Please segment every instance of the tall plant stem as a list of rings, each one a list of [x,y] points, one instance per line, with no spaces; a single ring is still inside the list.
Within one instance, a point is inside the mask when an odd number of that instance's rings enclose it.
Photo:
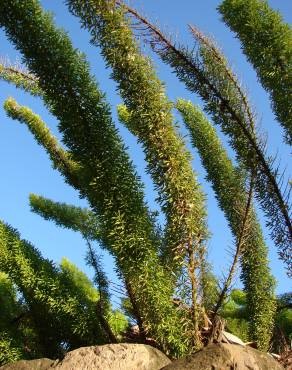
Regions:
[[[248,228],[248,221],[251,207],[253,191],[254,183],[254,176],[255,175],[251,174],[248,197],[243,218],[242,225],[237,241],[236,245],[236,249],[233,261],[229,271],[229,273],[223,287],[216,305],[213,311],[212,315],[213,319],[216,316],[226,297],[226,294],[231,284],[236,268],[237,263],[241,253],[243,246],[244,248],[246,232]]]

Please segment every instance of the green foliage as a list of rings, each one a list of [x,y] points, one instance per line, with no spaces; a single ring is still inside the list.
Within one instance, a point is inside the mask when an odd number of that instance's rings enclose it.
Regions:
[[[52,220],[58,225],[62,227],[66,227],[81,233],[86,240],[88,245],[86,260],[89,266],[93,267],[95,274],[93,280],[99,290],[94,289],[91,283],[85,275],[81,272],[68,260],[64,258],[61,263],[62,272],[67,274],[74,283],[81,287],[83,291],[88,292],[88,298],[94,302],[101,298],[102,302],[102,308],[103,314],[107,320],[115,336],[120,338],[121,333],[125,331],[128,325],[126,317],[118,310],[112,311],[109,301],[109,291],[107,278],[102,270],[102,264],[100,259],[90,244],[89,240],[100,240],[100,227],[98,219],[96,215],[88,209],[74,206],[63,203],[55,202],[46,198],[32,194],[30,194],[30,203],[32,210],[47,220]]]
[[[122,338],[121,334],[126,331],[129,325],[129,323],[124,314],[119,310],[115,310],[113,311],[109,311],[106,317],[113,332],[117,337],[118,339],[122,339]]]
[[[55,202],[49,199],[39,196],[31,194],[30,197],[30,201],[31,209],[36,213],[40,215],[45,219],[54,221],[59,226],[68,228],[80,232],[86,241],[88,248],[86,258],[86,260],[89,266],[93,267],[95,273],[94,282],[98,288],[100,296],[100,299],[108,301],[109,296],[107,279],[103,271],[101,262],[99,257],[91,246],[91,241],[97,240],[95,241],[101,242],[101,231],[100,222],[97,216],[93,212],[88,209],[74,206],[63,203]]]
[[[0,332],[0,366],[4,365],[7,363],[13,362],[17,361],[21,359],[23,355],[20,349],[13,343],[13,339],[8,337],[6,333],[2,332]]]
[[[6,273],[0,272],[0,305],[1,309],[0,314],[0,364],[2,364],[15,361],[19,359],[30,359],[42,356],[39,340],[32,317],[29,312],[29,307],[23,298],[21,291],[17,291],[16,287]]]
[[[52,161],[54,167],[62,172],[66,177],[68,182],[77,186],[78,182],[78,176],[80,169],[77,163],[73,161],[69,153],[62,148],[57,139],[57,138],[52,135],[49,129],[39,116],[33,113],[29,108],[20,106],[14,99],[10,97],[4,102],[4,108],[9,116],[14,119],[18,119],[22,123],[26,124],[38,143],[44,146]]]
[[[73,48],[69,39],[65,33],[55,28],[49,15],[44,13],[36,0],[22,1],[11,0],[0,5],[0,23],[9,38],[22,53],[30,71],[39,78],[39,86],[44,92],[44,102],[59,121],[59,129],[63,137],[63,141],[69,149],[71,159],[78,164],[82,162],[82,175],[76,183],[59,167],[69,183],[79,190],[82,196],[87,198],[92,209],[100,217],[103,231],[102,241],[115,257],[118,269],[131,289],[131,296],[139,310],[144,326],[166,352],[182,353],[188,350],[180,323],[180,318],[170,299],[174,289],[173,283],[160,262],[157,253],[157,239],[154,243],[154,226],[143,200],[142,186],[135,172],[111,119],[109,107],[89,72],[89,67],[79,52]],[[25,116],[16,108],[13,114],[22,120],[27,117],[27,125],[33,118],[30,113]],[[43,123],[35,121],[40,128]]]
[[[0,366],[6,363],[16,361],[23,356],[23,352],[21,351],[21,347],[19,335],[20,333],[12,322],[21,312],[21,308],[17,301],[15,288],[12,283],[7,274],[0,272],[0,308],[1,306],[0,315]]]
[[[246,95],[224,56],[216,47],[212,41],[203,35],[195,28],[191,26],[190,30],[196,41],[195,47],[189,48],[180,44],[175,45],[159,30],[136,12],[127,7],[128,11],[136,17],[149,30],[147,34],[154,49],[165,63],[171,66],[179,79],[183,82],[190,91],[199,95],[204,103],[204,109],[211,117],[214,123],[220,125],[223,132],[229,139],[230,146],[235,150],[238,160],[249,172],[253,173],[256,196],[267,218],[267,224],[271,230],[271,236],[278,247],[280,257],[287,265],[288,274],[292,273],[292,225],[290,215],[290,203],[289,192],[282,193],[280,184],[281,180],[278,168],[273,168],[274,161],[272,157],[266,155],[265,141],[256,133],[255,116],[250,107]]]
[[[277,297],[277,309],[276,324],[284,333],[287,339],[287,341],[291,341],[292,339],[292,292],[290,292],[281,295]]]
[[[0,269],[8,274],[10,278],[22,294],[28,308],[32,324],[37,334],[40,346],[40,352],[47,357],[55,358],[62,353],[64,342],[67,348],[71,349],[86,345],[106,342],[105,336],[97,319],[95,309],[96,302],[92,299],[97,297],[97,293],[90,285],[84,275],[68,262],[64,261],[61,271],[49,261],[43,258],[37,250],[27,242],[20,239],[16,231],[1,222],[0,227]]]
[[[101,52],[108,66],[112,67],[112,78],[117,82],[119,91],[129,112],[126,121],[120,107],[120,118],[133,133],[137,136],[143,147],[147,163],[147,168],[152,177],[159,195],[158,200],[166,216],[167,222],[163,256],[166,265],[174,272],[179,271],[182,275],[184,300],[196,302],[197,298],[199,282],[195,273],[195,259],[198,258],[199,251],[207,235],[206,229],[204,196],[196,179],[191,167],[190,156],[182,140],[176,132],[171,111],[172,105],[165,95],[164,87],[157,77],[150,60],[142,55],[122,10],[115,7],[115,1],[97,1],[92,3],[87,1],[67,1],[70,11],[81,18],[82,25],[90,31],[93,44],[101,47]],[[198,310],[193,306],[192,318],[189,322],[189,329],[186,324],[186,332],[192,332],[192,336],[198,337]],[[193,345],[198,347],[199,343]]]
[[[47,198],[33,194],[30,194],[29,200],[32,211],[38,214],[47,220],[53,220],[57,225],[68,228],[81,233],[86,239],[95,240],[99,240],[101,235],[99,222],[97,216],[93,212],[88,209],[65,204],[66,203],[55,202]]]
[[[158,79],[149,59],[142,55],[129,27],[123,13],[105,1],[100,1],[91,6],[87,2],[73,1],[68,1],[69,9],[76,15],[80,16],[82,25],[90,30],[93,44],[101,46],[102,53],[108,65],[112,67],[112,77],[118,84],[119,90],[128,110],[126,118],[124,113],[125,108],[119,106],[119,115],[123,123],[136,135],[143,146],[148,166],[148,170],[153,179],[159,194],[158,199],[167,218],[166,244],[171,257],[168,262],[173,263],[173,250],[176,255],[183,255],[183,245],[190,243],[189,238],[196,239],[198,234],[203,241],[206,234],[204,219],[205,215],[205,209],[203,201],[203,195],[191,169],[190,156],[186,149],[182,140],[176,132],[171,111],[172,105],[165,95],[163,84]]]
[[[224,304],[220,313],[226,321],[226,326],[227,330],[234,334],[238,336],[244,341],[250,341],[249,332],[249,314],[247,308],[248,301],[246,293],[238,289],[233,289],[230,295]],[[277,300],[277,306],[278,308],[275,314],[275,328],[279,329],[283,332],[288,343],[292,336],[292,311],[291,307],[292,306],[280,309],[283,305],[283,297],[278,295]],[[277,334],[277,330],[273,334],[273,335]],[[285,295],[289,296],[289,293]],[[272,339],[274,343],[274,337]]]
[[[89,266],[93,267],[95,273],[94,282],[98,288],[100,299],[107,302],[102,302],[108,306],[109,295],[108,290],[108,282],[102,268],[102,264],[100,258],[92,247],[91,242],[95,240],[99,242],[101,241],[101,231],[100,222],[97,216],[93,212],[86,208],[81,208],[63,203],[55,202],[49,199],[39,196],[31,194],[30,197],[31,210],[40,215],[45,219],[54,221],[59,226],[68,228],[80,232],[86,241],[88,248],[86,258],[86,260]],[[61,265],[62,269],[66,267],[67,268],[68,261],[64,260]],[[88,278],[80,276],[79,279],[81,281]],[[69,272],[73,276],[73,270]]]
[[[238,289],[233,289],[230,295],[231,298],[237,305],[242,306],[247,304],[247,294],[242,291]]]
[[[0,325],[0,344],[3,348],[3,354],[2,363],[15,361],[21,358],[32,358],[42,356],[55,357],[60,356],[64,349],[73,349],[83,345],[102,344],[107,342],[106,335],[100,325],[99,318],[96,312],[99,299],[99,294],[85,274],[68,260],[64,258],[61,263],[60,270],[53,267],[51,263],[43,259],[33,247],[26,242],[19,240],[16,232],[2,224],[1,226],[0,265],[2,270],[6,270],[7,274],[1,273],[0,278],[0,302],[1,306]],[[104,314],[116,336],[124,332],[128,324],[124,315],[119,310],[113,311],[108,301],[108,305],[104,307]],[[16,300],[16,291],[7,273],[18,287],[23,297],[21,301]]]
[[[42,92],[38,85],[38,79],[33,75],[27,71],[22,67],[22,68],[16,65],[11,64],[6,61],[0,61],[0,79],[1,79],[14,85],[18,88],[20,88],[32,94],[33,95],[37,96],[42,94]]]
[[[63,258],[60,265],[61,269],[61,276],[63,275],[65,279],[64,280],[68,282],[73,287],[72,291],[81,292],[84,294],[87,300],[93,302],[91,303],[95,303],[98,301],[99,297],[98,291],[93,287],[91,282],[85,274],[81,271],[72,263],[66,258]],[[78,300],[81,301],[81,299]]]
[[[276,325],[281,328],[281,329],[284,333],[286,336],[287,340],[292,340],[292,310],[291,308],[287,308],[282,310],[277,314],[276,319]]]
[[[0,331],[4,331],[7,327],[7,323],[19,314],[19,308],[17,304],[16,293],[15,287],[13,285],[7,274],[0,271],[0,305],[1,309],[0,316]]]
[[[276,298],[278,298],[278,310],[285,308],[292,308],[292,292],[288,292],[283,294],[282,294]]]
[[[237,336],[244,342],[248,342],[249,340],[249,328],[248,321],[243,319],[228,317],[225,318],[226,322],[226,329],[233,334]]]
[[[292,94],[291,90],[292,82],[291,70],[292,66],[292,31],[289,25],[283,22],[282,16],[276,11],[270,8],[266,0],[224,0],[219,7],[219,12],[222,14],[224,22],[236,33],[242,44],[242,48],[248,59],[252,64],[256,71],[261,83],[270,94],[275,112],[279,121],[282,125],[285,131],[285,138],[288,144],[292,145],[292,110],[291,106]]]
[[[247,195],[245,187],[245,181],[243,173],[234,167],[225,150],[212,125],[198,107],[189,102],[180,99],[177,103],[177,108],[182,115],[185,123],[189,130],[193,145],[197,148],[203,164],[207,172],[207,178],[211,183],[220,207],[225,214],[233,234],[237,238],[241,231],[243,216],[244,206],[247,202]],[[242,272],[241,276],[247,295],[247,306],[249,311],[250,323],[249,334],[251,339],[257,341],[260,349],[267,350],[272,332],[275,309],[276,309],[274,290],[275,283],[270,271],[268,264],[268,250],[265,244],[260,226],[256,218],[255,211],[251,210],[244,244],[240,251]]]
[[[79,302],[83,304],[85,310],[93,310],[94,314],[93,320],[98,321],[108,337],[108,329],[107,324],[118,338],[128,325],[127,319],[125,317],[119,310],[112,311],[107,290],[105,288],[105,284],[107,288],[107,282],[103,276],[104,281],[102,282],[98,279],[98,290],[94,288],[92,283],[85,274],[67,259],[63,258],[60,265],[61,269],[61,278],[62,282],[70,291],[74,292]],[[99,273],[101,276],[100,267],[98,268]],[[111,340],[110,336],[108,339]]]
[[[219,314],[226,320],[226,330],[230,331],[230,332],[238,337],[245,342],[248,342],[250,339],[250,333],[249,318],[246,307],[247,301],[247,295],[242,291],[238,289],[233,289],[230,294],[230,295],[224,304]]]

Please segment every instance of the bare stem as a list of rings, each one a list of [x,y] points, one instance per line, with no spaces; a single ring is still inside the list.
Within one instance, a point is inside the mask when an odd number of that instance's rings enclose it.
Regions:
[[[213,319],[216,316],[218,311],[222,305],[225,298],[226,298],[226,294],[228,289],[231,284],[233,276],[234,275],[236,266],[242,250],[244,246],[246,238],[246,232],[248,228],[248,220],[250,211],[254,185],[254,176],[255,175],[251,174],[248,197],[242,222],[242,226],[239,235],[237,239],[235,255],[227,278],[225,282],[214,310],[212,314]]]

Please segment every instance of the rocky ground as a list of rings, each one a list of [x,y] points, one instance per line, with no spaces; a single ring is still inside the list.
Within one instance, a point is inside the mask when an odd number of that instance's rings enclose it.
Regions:
[[[263,353],[257,350],[247,346],[227,343],[211,344],[192,355],[172,362],[160,351],[148,345],[128,343],[122,343],[99,346],[83,347],[67,353],[62,360],[41,359],[28,361],[20,361],[0,367],[0,370],[108,370],[214,370],[282,370],[284,369],[271,355]]]

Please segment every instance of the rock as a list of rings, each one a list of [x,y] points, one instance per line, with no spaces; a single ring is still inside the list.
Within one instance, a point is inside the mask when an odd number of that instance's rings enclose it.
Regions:
[[[0,366],[0,370],[46,370],[51,368],[51,366],[54,362],[55,361],[45,358],[40,358],[42,359],[28,360],[21,360],[13,363],[7,364],[1,367]]]
[[[161,352],[155,348],[147,345],[139,344],[122,343],[120,344],[111,344],[99,346],[83,347],[67,353],[62,361],[57,362],[53,365],[53,369],[58,370],[158,370],[170,363],[170,360]]]
[[[166,370],[245,370],[283,370],[283,367],[269,355],[247,346],[243,346],[232,344],[218,343],[220,344],[211,344],[192,355],[177,360],[161,369]]]
[[[224,331],[223,332],[223,340],[225,340],[225,342],[233,344],[236,344],[244,346],[246,345],[240,338],[228,332]]]
[[[163,367],[172,362],[164,354],[157,349],[148,345],[140,344],[120,343],[122,344],[111,344],[99,346],[82,347],[67,353],[62,361],[56,360],[42,359],[26,361],[23,360],[2,366],[0,370],[75,370],[159,370]]]

